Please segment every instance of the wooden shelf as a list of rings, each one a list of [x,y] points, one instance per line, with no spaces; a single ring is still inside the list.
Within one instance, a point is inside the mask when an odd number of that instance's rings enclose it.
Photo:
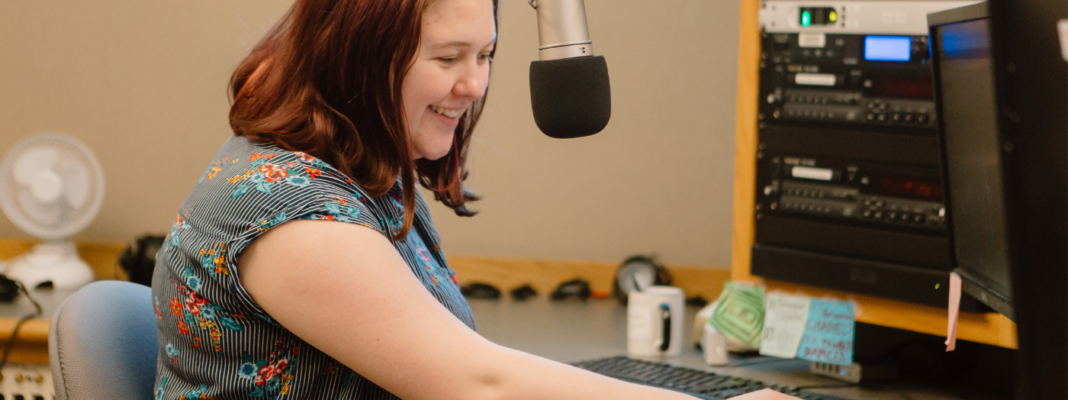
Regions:
[[[754,219],[756,159],[758,140],[758,104],[760,49],[760,30],[758,22],[760,0],[741,0],[739,46],[736,139],[731,279],[749,281],[761,280],[750,273],[750,253],[754,238]],[[825,297],[855,301],[857,305],[857,320],[861,322],[936,335],[945,335],[948,319],[946,310],[937,308],[783,282],[764,281],[768,289],[806,295],[812,297]],[[1017,349],[1016,325],[1004,316],[994,313],[985,314],[961,313],[958,329],[958,339]]]
[[[46,315],[28,321],[20,328],[9,357],[9,362],[20,363],[48,364],[48,334],[51,315]],[[76,244],[79,255],[93,268],[97,280],[125,280],[126,276],[116,261],[126,245],[117,243]],[[8,239],[0,239],[0,261],[7,261],[30,250],[36,242],[31,241]],[[0,318],[0,346],[6,345],[7,341],[10,337],[18,318],[12,317]]]

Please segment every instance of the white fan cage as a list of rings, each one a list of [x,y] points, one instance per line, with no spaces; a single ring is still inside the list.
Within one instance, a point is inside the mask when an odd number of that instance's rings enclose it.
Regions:
[[[44,240],[60,240],[68,238],[86,228],[97,214],[103,204],[105,189],[105,183],[103,171],[98,160],[87,145],[71,135],[57,132],[46,132],[32,135],[16,143],[7,153],[0,164],[0,208],[16,227],[31,235]],[[88,200],[81,207],[75,208],[61,200],[51,205],[44,205],[28,201],[30,188],[17,182],[14,175],[14,164],[21,155],[33,150],[48,147],[58,150],[65,162],[73,161],[82,165],[86,169],[88,180]],[[46,212],[59,213],[49,221],[43,221],[36,213]]]

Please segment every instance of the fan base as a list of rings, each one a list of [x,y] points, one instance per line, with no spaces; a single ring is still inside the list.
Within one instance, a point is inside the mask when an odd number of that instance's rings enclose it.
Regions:
[[[42,284],[50,282],[55,290],[70,290],[77,289],[93,281],[94,277],[92,269],[80,258],[71,242],[53,242],[38,244],[29,252],[10,261],[4,265],[4,275],[11,279],[22,283],[28,289],[32,289]]]

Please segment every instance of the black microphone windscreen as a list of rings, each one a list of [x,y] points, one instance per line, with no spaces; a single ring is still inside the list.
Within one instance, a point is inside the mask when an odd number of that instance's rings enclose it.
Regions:
[[[574,138],[592,135],[604,129],[608,123],[611,115],[611,96],[607,65],[603,56],[588,56],[542,61],[532,61],[530,68],[530,90],[533,113],[536,124],[543,133],[554,138]]]

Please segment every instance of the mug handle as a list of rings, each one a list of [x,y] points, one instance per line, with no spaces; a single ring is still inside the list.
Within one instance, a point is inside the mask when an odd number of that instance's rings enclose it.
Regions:
[[[666,303],[661,303],[659,307],[661,312],[662,328],[662,339],[659,348],[661,352],[666,352],[670,346],[671,338],[671,314],[669,305]]]

